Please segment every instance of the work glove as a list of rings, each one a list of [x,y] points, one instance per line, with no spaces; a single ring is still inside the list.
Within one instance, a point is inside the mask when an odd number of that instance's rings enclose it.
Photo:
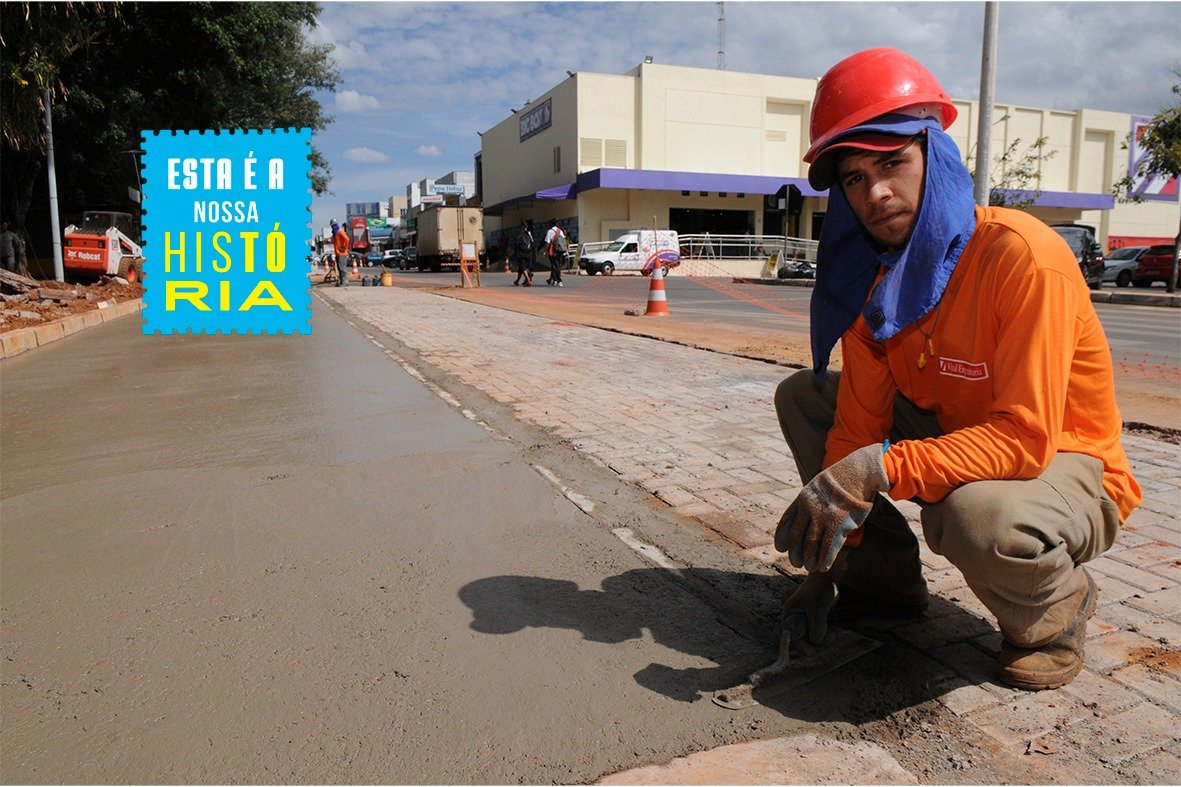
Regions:
[[[811,571],[803,582],[784,601],[780,616],[781,629],[787,632],[793,644],[806,640],[815,645],[821,644],[827,632],[827,621],[829,612],[837,596],[836,585],[847,569],[846,556],[848,549],[840,552],[828,571]]]
[[[820,473],[804,487],[781,518],[775,534],[775,548],[781,552],[787,552],[792,565],[810,571],[827,571],[832,565],[847,537],[863,523],[871,508],[876,494],[890,488],[883,461],[884,444],[876,443],[857,450]]]

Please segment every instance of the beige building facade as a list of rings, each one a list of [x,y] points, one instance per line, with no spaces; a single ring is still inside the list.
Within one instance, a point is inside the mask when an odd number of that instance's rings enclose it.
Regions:
[[[631,228],[657,226],[687,233],[778,235],[818,238],[828,196],[809,187],[803,155],[808,146],[808,124],[816,80],[645,63],[622,75],[576,73],[483,133],[477,163],[477,189],[486,209],[490,248],[495,248],[502,228],[517,227],[523,218],[540,225],[556,218],[577,241],[609,241]],[[992,159],[1015,143],[1018,157],[1026,156],[1035,140],[1046,137],[1035,180],[1024,187],[1041,193],[1024,209],[1050,223],[1076,222],[1094,226],[1105,248],[1145,238],[1164,243],[1176,236],[1181,214],[1174,182],[1170,198],[1127,204],[1112,197],[1112,186],[1127,172],[1130,152],[1121,148],[1133,124],[1131,115],[1095,110],[1062,111],[998,103],[993,109]],[[955,98],[959,116],[948,130],[963,152],[975,152],[978,103]],[[804,200],[784,211],[774,196],[786,183],[797,187]]]

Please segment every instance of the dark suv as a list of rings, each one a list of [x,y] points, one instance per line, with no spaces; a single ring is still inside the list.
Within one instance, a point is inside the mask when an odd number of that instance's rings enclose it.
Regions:
[[[1086,283],[1090,289],[1100,289],[1103,277],[1105,262],[1102,250],[1096,239],[1094,228],[1087,225],[1071,224],[1052,225],[1052,229],[1064,239],[1074,254]]]

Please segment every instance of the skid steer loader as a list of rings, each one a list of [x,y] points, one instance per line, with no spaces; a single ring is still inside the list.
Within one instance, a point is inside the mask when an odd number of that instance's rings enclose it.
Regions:
[[[119,276],[133,284],[141,278],[143,261],[141,246],[132,239],[132,216],[127,213],[99,211],[84,211],[81,225],[69,225],[64,229],[63,266],[66,276],[75,280],[97,278],[102,275]]]

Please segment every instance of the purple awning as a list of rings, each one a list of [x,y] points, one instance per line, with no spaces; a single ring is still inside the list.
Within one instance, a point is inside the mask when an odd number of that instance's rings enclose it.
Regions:
[[[601,168],[582,173],[578,176],[577,187],[579,193],[596,188],[741,193],[769,195],[776,194],[786,183],[795,184],[805,196],[822,196],[828,192],[814,190],[805,178],[793,178],[777,176],[742,175],[718,173],[707,173]]]
[[[1104,194],[1044,191],[1039,194],[1034,192],[1010,189],[994,189],[1006,197],[1006,204],[1012,201],[1024,201],[1036,194],[1031,204],[1036,207],[1077,209],[1082,210],[1112,210],[1115,205],[1115,197],[1110,194]]]
[[[571,199],[576,195],[578,190],[577,183],[573,183],[565,185],[542,190],[535,193],[535,198],[541,200],[546,200],[557,201]]]

